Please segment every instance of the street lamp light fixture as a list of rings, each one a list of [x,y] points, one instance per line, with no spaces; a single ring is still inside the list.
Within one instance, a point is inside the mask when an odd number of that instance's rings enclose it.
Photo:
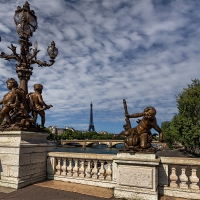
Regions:
[[[37,114],[45,111],[40,110],[36,111],[35,107],[30,105],[31,99],[31,94],[33,93],[28,93],[28,82],[32,74],[33,69],[32,65],[37,63],[39,67],[48,67],[53,65],[58,54],[58,50],[55,46],[55,42],[53,40],[47,50],[50,58],[49,62],[37,60],[37,55],[40,50],[38,50],[38,45],[37,40],[34,44],[32,49],[32,44],[29,39],[37,29],[37,18],[34,11],[30,9],[30,4],[26,1],[23,7],[18,6],[15,12],[14,17],[14,21],[16,26],[16,30],[20,38],[18,42],[20,46],[20,53],[17,53],[16,50],[17,47],[12,44],[8,47],[13,53],[9,55],[3,52],[0,53],[0,58],[7,60],[13,59],[17,61],[16,68],[16,72],[20,81],[19,91],[16,87],[13,91],[17,91],[16,96],[21,95],[16,100],[16,106],[13,102],[14,108],[8,106],[8,109],[5,105],[3,112],[0,108],[0,126],[1,128],[1,123],[3,119],[7,116],[10,120],[7,120],[8,127],[13,127],[17,126],[26,127],[30,127],[32,123],[36,128],[36,122]],[[43,86],[40,84],[35,84],[34,89],[42,90]],[[41,109],[49,109],[52,105],[46,105],[44,102]],[[9,79],[8,82],[14,83],[15,87],[18,85],[15,80]],[[44,126],[44,118],[45,120],[44,114],[41,115],[42,121],[42,126]],[[31,111],[36,114],[32,118],[29,114]],[[9,95],[5,96],[7,99]],[[12,102],[11,100],[8,102]]]
[[[50,57],[50,60],[48,64],[46,61],[41,61],[37,59],[37,55],[40,50],[38,50],[38,44],[39,43],[35,42],[34,47],[34,49],[30,48],[32,44],[29,40],[29,39],[36,30],[37,28],[37,18],[34,11],[30,10],[30,6],[28,2],[25,2],[25,3],[22,8],[18,5],[16,12],[15,10],[14,20],[16,25],[16,29],[18,34],[20,38],[19,42],[20,46],[20,54],[16,54],[16,47],[12,43],[10,47],[7,48],[11,49],[12,53],[11,55],[8,55],[3,52],[0,55],[0,57],[5,59],[7,60],[14,59],[19,62],[16,65],[16,71],[20,80],[20,87],[26,92],[24,93],[28,93],[28,82],[32,73],[33,67],[30,66],[33,64],[38,64],[39,67],[47,66],[48,67],[53,65],[55,61],[54,59],[55,59],[58,54],[58,50],[55,46],[54,40],[48,48],[47,51]]]
[[[28,2],[25,2],[25,3],[22,9],[19,5],[15,12],[14,19],[16,25],[16,29],[18,33],[21,38],[30,38],[28,37],[32,36],[33,32],[35,32],[37,28],[37,18],[33,10],[30,10],[30,7]]]
[[[58,50],[55,46],[55,42],[53,40],[51,43],[51,46],[48,47],[47,50],[48,53],[50,58],[53,59],[55,59],[58,54]]]

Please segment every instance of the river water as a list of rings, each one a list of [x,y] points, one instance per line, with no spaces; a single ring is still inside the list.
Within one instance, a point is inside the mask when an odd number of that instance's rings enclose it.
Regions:
[[[80,147],[75,147],[71,146],[59,147],[56,148],[56,152],[71,152],[82,153],[86,153],[103,154],[117,154],[119,150],[123,145],[124,144],[119,144],[115,146],[117,147],[115,148],[108,148],[107,145],[94,145],[91,147],[84,147],[86,148]]]

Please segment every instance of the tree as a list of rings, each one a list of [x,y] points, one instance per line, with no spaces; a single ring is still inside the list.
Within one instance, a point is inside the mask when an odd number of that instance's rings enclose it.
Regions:
[[[180,141],[186,148],[187,150],[192,152],[195,153],[200,153],[200,99],[200,80],[196,79],[194,79],[190,85],[189,84],[187,88],[183,88],[183,91],[176,96],[177,107],[178,109],[178,114],[175,115],[170,123],[165,122],[163,126],[162,127],[164,134],[164,136],[166,140],[169,144],[176,140]]]
[[[48,128],[44,128],[44,131],[50,134],[53,132]]]
[[[161,124],[161,128],[164,134],[164,138],[170,149],[172,149],[172,146],[174,142],[174,138],[172,134],[171,133],[170,127],[171,123],[170,121],[166,121]]]

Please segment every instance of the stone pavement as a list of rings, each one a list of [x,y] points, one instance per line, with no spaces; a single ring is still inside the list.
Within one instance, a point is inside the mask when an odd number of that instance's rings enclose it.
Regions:
[[[113,191],[112,189],[102,188],[94,186],[90,186],[86,185],[71,183],[67,182],[55,181],[53,181],[48,180],[43,182],[32,185],[18,190],[2,187],[0,187],[0,200],[109,200],[107,199],[114,200],[120,200],[113,197]],[[164,196],[159,198],[161,200],[188,200],[186,199],[180,198],[176,198]]]
[[[36,184],[17,190],[12,189],[8,188],[0,187],[0,200],[108,200],[108,199],[112,200],[116,200],[116,198],[112,197],[113,195],[113,190],[105,188],[106,189],[102,188],[93,186],[85,186],[80,184],[76,184],[58,181],[44,181],[44,182],[37,184]],[[86,195],[87,191],[90,195]],[[96,195],[102,196],[100,197],[96,197]],[[95,194],[95,196],[92,195]]]
[[[86,195],[94,196],[102,198],[106,198],[109,199],[113,197],[113,189],[104,188],[100,187],[87,185],[74,183],[68,182],[59,181],[51,180],[47,180],[47,181],[36,184],[34,185],[39,186],[41,186],[42,187],[55,189],[65,191],[78,193]]]

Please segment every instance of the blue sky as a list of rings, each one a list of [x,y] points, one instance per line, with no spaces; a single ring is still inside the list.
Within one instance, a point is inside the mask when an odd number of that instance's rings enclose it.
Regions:
[[[118,133],[123,130],[124,119],[123,99],[126,99],[129,113],[131,114],[143,111],[146,106],[154,106],[157,111],[157,120],[159,125],[164,121],[172,119],[173,115],[177,112],[175,96],[194,79],[199,77],[200,59],[200,0],[194,0],[119,0],[29,0],[30,6],[34,11],[38,19],[38,28],[30,40],[33,44],[37,40],[39,52],[38,59],[49,61],[46,51],[47,46],[54,40],[59,50],[59,54],[54,65],[50,67],[40,68],[34,65],[33,74],[29,83],[29,92],[33,91],[33,84],[38,83],[44,84],[43,98],[47,104],[52,104],[54,107],[46,111],[46,126],[54,125],[63,128],[68,125],[79,130],[87,130],[89,123],[90,103],[93,102],[94,116],[94,123],[96,131],[104,130],[109,132]],[[17,46],[18,38],[13,18],[17,5],[22,6],[25,1],[19,0],[0,0],[0,33],[2,40],[0,44],[0,50],[8,54],[12,52],[6,47],[12,43]],[[15,70],[15,62],[10,62],[0,59],[0,99],[7,91],[5,82],[8,78],[12,77],[18,80]],[[136,125],[136,119],[132,119],[132,126]]]

